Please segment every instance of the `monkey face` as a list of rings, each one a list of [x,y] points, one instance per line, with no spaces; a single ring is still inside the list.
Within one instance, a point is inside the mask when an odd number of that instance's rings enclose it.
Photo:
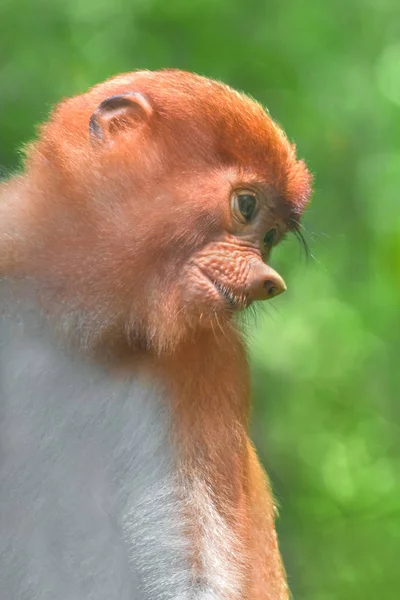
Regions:
[[[234,313],[244,309],[254,302],[273,298],[286,290],[286,286],[281,276],[268,264],[272,248],[277,244],[288,230],[291,216],[290,209],[279,197],[275,189],[258,178],[247,168],[221,170],[219,174],[219,186],[215,184],[213,194],[204,195],[203,206],[220,217],[215,225],[210,239],[206,240],[199,249],[195,250],[186,263],[180,282],[182,293],[182,301],[187,314],[201,318],[203,322],[208,321],[206,317],[229,318]],[[215,190],[219,188],[219,194],[215,200]],[[194,226],[196,221],[192,219]]]
[[[264,262],[268,257],[273,244],[278,241],[278,227],[269,227],[267,233],[263,236],[266,220],[270,220],[262,200],[262,195],[253,187],[230,189],[229,179],[233,179],[232,172],[222,177],[219,202],[211,208],[215,214],[220,214],[219,224],[220,230],[216,227],[211,236],[188,260],[181,279],[182,299],[187,311],[191,314],[212,315],[219,313],[226,316],[249,306],[252,302],[271,298],[283,292],[286,288],[284,281],[273,269]]]
[[[145,346],[171,347],[189,331],[221,316],[229,321],[234,313],[257,301],[275,297],[286,289],[283,279],[268,264],[271,249],[288,230],[296,228],[310,194],[310,176],[303,162],[296,159],[295,148],[258,103],[224,85],[189,73],[168,70],[157,72],[140,72],[119,76],[61,104],[54,113],[28,158],[30,176],[36,187],[47,191],[30,213],[38,220],[39,239],[34,239],[36,269],[46,284],[46,294],[53,294],[52,305],[60,304],[57,294],[62,290],[63,304],[93,331],[120,330],[131,339],[140,339]],[[37,249],[43,247],[42,258]]]

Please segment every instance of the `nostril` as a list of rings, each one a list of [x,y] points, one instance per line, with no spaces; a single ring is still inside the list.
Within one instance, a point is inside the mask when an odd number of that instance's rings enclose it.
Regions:
[[[249,284],[247,290],[250,299],[255,301],[260,300],[268,300],[274,298],[282,293],[286,290],[286,286],[281,276],[268,265],[259,261],[252,263],[252,267]]]
[[[269,280],[266,280],[264,283],[264,287],[269,297],[273,296],[276,292],[276,288],[275,283]]]

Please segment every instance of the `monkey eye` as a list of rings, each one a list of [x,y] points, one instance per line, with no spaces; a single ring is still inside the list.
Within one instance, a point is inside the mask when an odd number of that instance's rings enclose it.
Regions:
[[[243,223],[249,223],[254,217],[256,213],[257,209],[257,199],[256,194],[249,190],[241,190],[234,193],[232,199],[232,209],[234,214],[239,221]]]
[[[266,234],[263,241],[265,249],[269,249],[274,243],[278,235],[278,230],[275,228],[271,228]]]

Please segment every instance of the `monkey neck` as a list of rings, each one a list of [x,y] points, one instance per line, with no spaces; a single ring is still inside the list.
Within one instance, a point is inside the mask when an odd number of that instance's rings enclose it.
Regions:
[[[234,502],[239,490],[243,488],[245,474],[247,434],[249,411],[249,375],[244,346],[240,336],[231,325],[217,334],[205,329],[200,331],[195,339],[182,343],[174,353],[160,358],[153,364],[168,389],[168,395],[172,400],[172,410],[177,417],[175,421],[177,427],[174,433],[180,456],[184,458],[182,468],[189,474],[201,473],[205,477],[207,486],[221,497],[221,489],[225,489],[229,503]]]
[[[171,440],[177,459],[176,466],[184,501],[188,536],[193,540],[192,551],[193,572],[212,581],[223,580],[222,586],[234,590],[236,585],[242,590],[245,598],[250,570],[245,559],[241,560],[251,546],[249,500],[249,450],[247,433],[249,409],[249,376],[244,347],[239,335],[232,327],[216,333],[205,329],[200,331],[195,339],[181,344],[173,354],[157,359],[152,365],[166,389],[166,397],[170,400],[173,426]],[[224,564],[223,570],[214,567],[220,560]]]

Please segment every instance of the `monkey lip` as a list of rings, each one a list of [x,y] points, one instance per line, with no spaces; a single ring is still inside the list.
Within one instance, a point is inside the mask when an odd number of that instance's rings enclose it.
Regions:
[[[198,265],[196,265],[198,273],[206,280],[213,290],[218,296],[219,299],[223,301],[225,307],[232,311],[237,311],[242,310],[251,304],[251,300],[244,294],[238,294],[227,286],[215,279],[202,268]]]
[[[217,281],[213,280],[210,280],[213,285],[218,292],[221,297],[228,303],[229,307],[235,310],[238,310],[244,307],[246,304],[243,299],[234,294],[231,290]]]

